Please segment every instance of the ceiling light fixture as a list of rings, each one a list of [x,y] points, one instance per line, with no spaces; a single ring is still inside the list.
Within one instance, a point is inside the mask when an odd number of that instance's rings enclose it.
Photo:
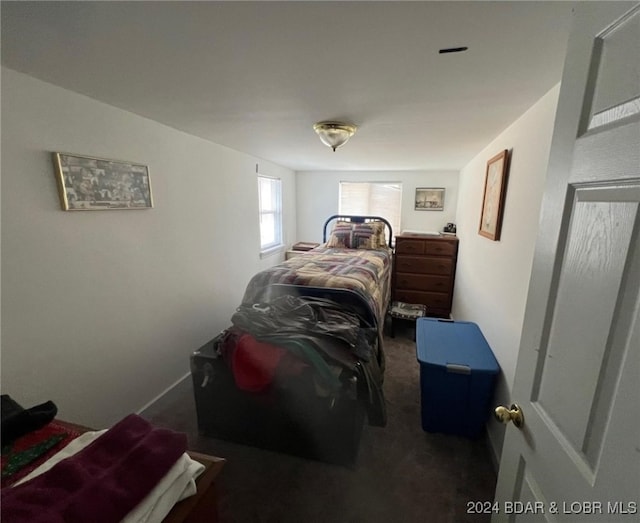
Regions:
[[[357,126],[355,125],[342,122],[332,121],[325,121],[323,122],[318,122],[313,126],[321,141],[326,145],[330,147],[335,151],[339,147],[346,143],[349,139],[357,131]]]

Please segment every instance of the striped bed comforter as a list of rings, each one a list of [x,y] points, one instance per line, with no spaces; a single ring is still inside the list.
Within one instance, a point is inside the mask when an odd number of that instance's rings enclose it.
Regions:
[[[258,273],[249,281],[242,303],[257,303],[267,287],[273,284],[285,284],[353,290],[365,299],[381,326],[390,296],[391,251],[387,249],[351,249],[319,247],[313,250]]]

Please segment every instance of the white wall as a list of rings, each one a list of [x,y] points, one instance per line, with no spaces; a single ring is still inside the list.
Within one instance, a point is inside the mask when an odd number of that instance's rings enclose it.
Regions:
[[[327,217],[338,213],[339,199],[339,182],[344,181],[392,182],[402,182],[402,198],[401,229],[408,229],[428,231],[441,231],[446,223],[455,222],[456,204],[458,197],[458,171],[375,171],[371,172],[357,171],[307,171],[297,173],[297,225],[298,241],[322,241],[322,227]],[[445,187],[444,211],[414,211],[415,191],[416,187]],[[395,235],[401,231],[394,231]]]
[[[497,358],[502,371],[496,393],[495,404],[510,404],[518,399],[510,395],[514,378],[539,218],[559,89],[557,85],[467,164],[461,171],[457,212],[458,235],[460,240],[453,308],[454,319],[477,322]],[[503,149],[511,149],[512,155],[505,205],[501,239],[495,242],[478,235],[478,230],[487,161]],[[500,456],[505,427],[492,420],[489,425],[489,435],[496,457]]]
[[[97,427],[106,426],[146,404],[189,371],[189,354],[226,327],[250,277],[257,271],[282,259],[282,254],[259,260],[256,162],[262,174],[282,177],[283,183],[286,242],[295,240],[295,173],[275,165],[186,134],[4,68],[2,76],[2,389],[26,407],[53,399],[62,418]],[[149,166],[155,207],[149,210],[85,212],[63,212],[60,208],[50,151],[67,152],[142,163]]]

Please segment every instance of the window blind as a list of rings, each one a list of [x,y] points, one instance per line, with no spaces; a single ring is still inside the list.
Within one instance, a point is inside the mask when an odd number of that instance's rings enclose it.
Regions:
[[[274,178],[258,176],[259,200],[260,229],[261,249],[262,252],[278,247],[282,244],[282,215],[281,180]]]
[[[340,182],[339,199],[339,214],[373,215],[381,216],[389,221],[395,233],[400,233],[402,192],[402,184],[398,182]]]

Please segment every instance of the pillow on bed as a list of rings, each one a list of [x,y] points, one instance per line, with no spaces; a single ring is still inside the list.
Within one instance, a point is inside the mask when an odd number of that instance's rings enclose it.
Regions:
[[[378,221],[363,223],[355,223],[339,221],[334,227],[327,243],[327,247],[361,249],[376,249],[386,246],[384,222]]]

